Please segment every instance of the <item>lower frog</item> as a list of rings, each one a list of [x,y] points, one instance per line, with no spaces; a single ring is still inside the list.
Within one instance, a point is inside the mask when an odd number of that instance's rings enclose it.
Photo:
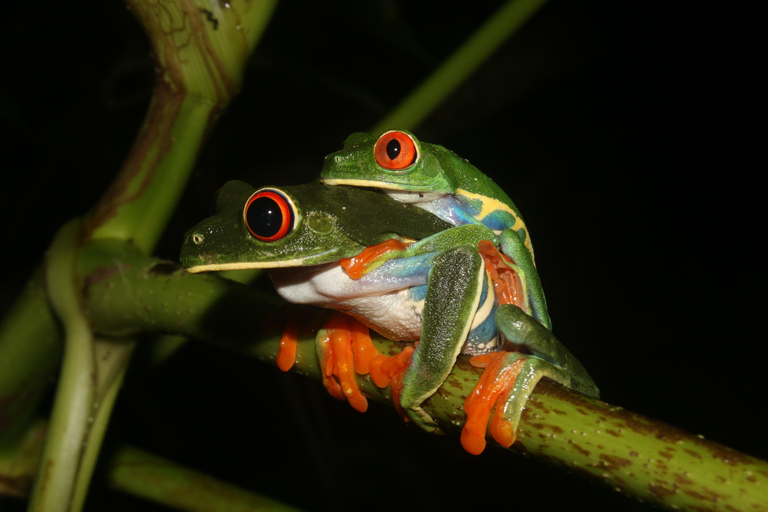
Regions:
[[[345,312],[393,341],[419,341],[415,348],[404,352],[396,364],[373,364],[370,373],[376,383],[384,387],[389,379],[394,401],[404,415],[425,430],[436,430],[438,426],[421,406],[445,381],[460,353],[475,355],[491,354],[483,377],[465,405],[468,417],[461,443],[472,453],[480,453],[485,445],[486,424],[494,403],[498,403],[490,432],[504,446],[513,444],[520,415],[535,384],[542,377],[548,377],[564,385],[596,397],[598,390],[579,362],[546,329],[529,315],[518,271],[495,248],[496,235],[484,225],[471,224],[450,228],[426,211],[404,205],[375,192],[345,187],[308,186],[253,189],[240,182],[231,182],[221,189],[217,199],[217,213],[188,232],[180,259],[190,272],[252,268],[267,268],[278,292],[289,302],[316,305]],[[393,234],[401,235],[399,240],[380,244]],[[505,342],[511,342],[515,351],[503,351]],[[353,406],[353,392],[343,389]],[[403,237],[420,240],[411,243]],[[349,383],[348,376],[338,378]]]

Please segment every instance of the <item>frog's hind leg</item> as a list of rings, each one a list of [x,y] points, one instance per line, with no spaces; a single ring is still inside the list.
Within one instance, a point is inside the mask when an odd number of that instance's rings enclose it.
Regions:
[[[515,305],[502,305],[496,312],[497,329],[511,342],[530,351],[531,355],[504,351],[486,356],[482,364],[475,364],[476,357],[470,361],[477,366],[485,366],[485,371],[464,404],[467,420],[461,436],[462,444],[469,453],[478,454],[484,450],[486,426],[494,408],[490,429],[491,436],[502,446],[508,447],[515,443],[517,430],[523,410],[534,388],[542,377],[546,377],[567,387],[594,397],[599,397],[599,390],[582,366],[548,330]]]
[[[434,394],[450,373],[466,339],[480,300],[485,275],[482,259],[474,246],[467,245],[441,252],[435,259],[428,278],[428,285],[424,303],[421,339],[404,374],[400,402],[404,411],[418,426],[427,431],[434,431],[437,427],[433,419],[422,409],[421,404]]]
[[[495,318],[498,330],[513,344],[523,347],[535,357],[547,363],[554,369],[563,374],[562,378],[549,377],[563,385],[592,397],[599,398],[599,390],[583,366],[551,332],[514,305],[501,305],[496,312]]]

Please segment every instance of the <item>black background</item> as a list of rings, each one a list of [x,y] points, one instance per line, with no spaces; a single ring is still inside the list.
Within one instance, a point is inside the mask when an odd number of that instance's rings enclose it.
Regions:
[[[607,402],[653,417],[759,457],[768,456],[764,434],[765,274],[761,260],[764,229],[765,116],[758,105],[763,92],[756,80],[766,65],[755,1],[689,8],[677,3],[552,1],[415,132],[421,140],[442,144],[464,157],[501,184],[522,211],[531,232],[556,334],[590,371]],[[111,430],[134,444],[307,509],[437,510],[450,506],[535,506],[540,510],[598,509],[645,510],[644,506],[527,459],[492,450],[477,458],[463,453],[456,438],[435,438],[403,427],[392,409],[376,405],[364,416],[326,396],[316,383],[280,374],[276,369],[198,344],[190,344],[151,375],[128,379]],[[350,132],[368,130],[461,43],[496,7],[479,5],[447,10],[444,2],[302,2],[283,0],[248,67],[244,88],[210,136],[179,209],[157,251],[160,256],[176,260],[184,231],[206,215],[209,195],[228,179],[244,179],[255,185],[303,183],[317,177],[325,154],[335,151]],[[85,4],[41,2],[10,7],[2,29],[4,78],[0,87],[0,120],[4,128],[2,207],[3,272],[2,305],[8,305],[41,257],[55,230],[68,218],[87,212],[117,171],[142,121],[154,78],[148,45],[137,23],[119,1]],[[90,510],[133,508],[140,503],[97,489],[89,502]],[[6,499],[0,506],[13,510],[22,504]]]

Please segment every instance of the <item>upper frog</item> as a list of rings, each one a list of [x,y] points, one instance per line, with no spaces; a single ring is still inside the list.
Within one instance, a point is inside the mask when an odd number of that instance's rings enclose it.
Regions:
[[[412,134],[404,130],[390,130],[376,138],[364,133],[354,133],[347,138],[341,150],[326,156],[321,173],[321,182],[331,185],[349,185],[382,189],[400,201],[416,203],[455,225],[480,222],[498,233],[510,227],[521,234],[526,246],[530,248],[530,241],[521,215],[509,196],[492,180],[468,161],[442,146],[420,141]],[[449,195],[457,204],[435,202]]]
[[[519,211],[507,194],[490,178],[465,159],[440,145],[420,141],[406,130],[389,130],[377,138],[364,133],[354,133],[347,138],[341,150],[326,156],[320,178],[326,185],[347,185],[380,189],[398,201],[405,203],[413,203],[455,226],[470,224],[483,224],[499,236],[498,243],[503,253],[518,265],[529,285],[531,314],[547,328],[551,328],[546,302],[535,265],[533,249],[528,230]]]

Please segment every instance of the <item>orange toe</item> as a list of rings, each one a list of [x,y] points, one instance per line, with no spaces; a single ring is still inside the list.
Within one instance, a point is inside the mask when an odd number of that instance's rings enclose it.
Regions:
[[[354,369],[357,374],[364,375],[370,373],[370,364],[374,357],[378,356],[378,351],[373,344],[371,339],[370,332],[367,326],[356,320],[348,321],[352,337],[352,348],[354,364]]]
[[[389,357],[380,353],[369,361],[369,375],[376,386],[380,388],[386,388],[390,383],[391,379],[389,375],[382,371],[381,367],[383,363],[389,359]]]
[[[351,323],[352,319],[341,313],[333,313],[326,322],[326,330],[333,357],[334,363],[331,368],[331,374],[337,378],[343,395],[356,410],[364,413],[367,409],[367,400],[361,393],[357,384],[354,369],[352,341],[353,337]],[[326,375],[329,368],[326,364]]]
[[[282,371],[287,372],[294,365],[298,342],[298,338],[300,327],[300,319],[296,317],[291,317],[284,328],[276,358],[277,365]]]

